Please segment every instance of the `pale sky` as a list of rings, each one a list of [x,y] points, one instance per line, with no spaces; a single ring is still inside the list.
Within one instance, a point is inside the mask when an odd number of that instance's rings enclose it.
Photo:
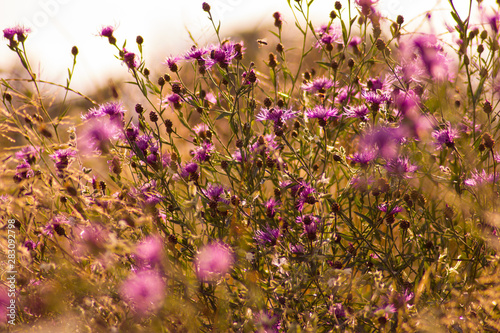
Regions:
[[[113,25],[117,27],[115,35],[119,42],[128,39],[128,49],[132,52],[136,51],[135,37],[140,34],[144,37],[144,53],[151,69],[160,68],[162,60],[167,56],[182,53],[192,45],[187,29],[191,32],[194,38],[202,45],[214,41],[214,33],[206,13],[201,10],[202,0],[186,0],[182,1],[158,0],[132,1],[127,0],[0,0],[0,30],[19,24],[33,29],[27,40],[27,47],[32,59],[32,67],[38,71],[42,79],[65,82],[67,68],[72,65],[71,48],[75,44],[80,50],[73,88],[84,89],[93,85],[106,85],[107,79],[114,73],[126,74],[126,68],[114,57],[115,51],[105,39],[95,36],[103,25]],[[205,0],[211,5],[214,18],[222,21],[222,36],[230,36],[232,28],[240,31],[272,28],[273,21],[272,14],[278,10],[285,16],[285,23],[291,26],[295,23],[285,0]],[[404,15],[406,22],[416,17],[415,22],[422,23],[423,14],[429,10],[438,9],[433,12],[433,19],[436,24],[443,21],[439,14],[443,14],[447,23],[453,24],[450,16],[448,0],[380,0],[378,7],[382,15],[395,20],[398,14]],[[328,21],[328,15],[333,8],[334,0],[316,0],[312,6],[314,21],[319,25]],[[15,54],[8,49],[6,40],[2,38],[0,45],[0,70],[5,70],[17,60]],[[454,0],[455,5],[464,18],[467,14],[469,0]],[[492,4],[495,0],[485,1],[484,4]],[[341,0],[342,5],[347,6],[347,0]]]

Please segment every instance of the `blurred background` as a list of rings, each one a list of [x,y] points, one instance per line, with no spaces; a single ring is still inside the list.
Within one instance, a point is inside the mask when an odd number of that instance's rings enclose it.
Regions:
[[[0,0],[0,29],[20,24],[32,29],[27,44],[33,68],[42,79],[64,84],[67,74],[67,68],[72,65],[71,47],[75,44],[79,49],[78,61],[72,87],[78,90],[87,91],[108,84],[109,78],[127,74],[127,68],[114,58],[115,50],[107,43],[107,39],[98,37],[99,28],[106,25],[116,26],[116,37],[120,46],[126,38],[129,51],[137,52],[135,41],[137,35],[143,35],[145,59],[150,70],[162,73],[166,69],[161,63],[165,57],[182,53],[193,44],[190,35],[202,46],[215,41],[214,29],[201,8],[202,0],[173,1],[169,0],[147,0],[142,2],[127,0],[28,0],[18,1]],[[278,10],[282,13],[289,28],[294,29],[294,19],[286,0],[209,0],[214,19],[221,21],[221,35],[238,37],[244,35],[250,38],[271,38],[268,30],[273,29],[272,13]],[[400,14],[404,16],[409,29],[431,30],[435,32],[446,32],[443,23],[453,25],[449,12],[449,0],[379,0],[378,8],[383,16],[393,20]],[[328,16],[334,5],[334,0],[316,0],[312,6],[312,16],[317,25],[328,22]],[[6,40],[2,38],[3,44],[0,48],[0,75],[5,77],[18,62],[15,54],[8,49]],[[469,0],[454,0],[455,5],[464,18],[467,14]],[[498,7],[493,0],[485,0],[482,4],[484,8]],[[474,12],[478,15],[477,2],[473,1]],[[348,5],[348,0],[340,0],[345,9]],[[429,12],[433,12],[430,18],[425,15]]]

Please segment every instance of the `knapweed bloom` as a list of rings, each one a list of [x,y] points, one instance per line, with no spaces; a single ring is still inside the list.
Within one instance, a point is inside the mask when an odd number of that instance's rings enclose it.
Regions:
[[[164,254],[163,251],[163,245],[159,237],[151,236],[144,240],[139,243],[136,247],[135,252],[135,257],[137,258],[140,265],[149,265],[151,266],[160,265],[163,259]]]
[[[80,146],[82,151],[94,152],[99,154],[108,152],[112,141],[120,139],[123,135],[121,126],[107,118],[101,118],[99,119],[95,118],[86,122],[82,135],[78,137]]]
[[[197,276],[202,282],[214,282],[220,278],[230,270],[234,260],[232,252],[228,245],[221,243],[213,243],[203,247],[196,256],[194,263]]]
[[[276,207],[281,205],[281,203],[275,199],[273,198],[271,198],[267,201],[266,201],[265,205],[264,205],[266,209],[266,214],[269,218],[273,218],[275,216],[276,212]]]
[[[39,158],[40,154],[43,150],[42,148],[38,147],[31,146],[27,146],[25,147],[24,147],[19,151],[15,153],[15,157],[20,160],[24,160],[27,164],[33,165],[35,162],[37,158]]]
[[[124,115],[126,111],[123,106],[121,102],[111,102],[103,104],[99,105],[99,107],[90,109],[85,115],[81,115],[83,120],[87,120],[95,118],[100,118],[104,116],[108,115],[111,121],[115,122],[121,125],[123,122]]]
[[[472,171],[471,178],[465,179],[464,184],[468,186],[473,187],[479,186],[485,184],[489,184],[497,182],[500,178],[500,174],[495,174],[491,173],[491,174],[487,173],[484,169],[479,172],[477,170],[473,172]]]
[[[212,153],[215,149],[214,145],[210,142],[208,141],[204,141],[201,145],[201,146],[196,147],[193,151],[193,159],[199,162],[205,162],[209,160],[211,156]]]
[[[449,148],[454,148],[455,146],[455,139],[459,138],[459,136],[458,131],[450,127],[449,123],[446,128],[439,130],[433,131],[432,136],[435,140],[436,149],[440,150],[445,146]]]
[[[225,197],[224,189],[225,188],[220,185],[214,184],[208,184],[206,189],[202,189],[202,192],[206,197],[209,201],[210,206],[212,206],[217,203],[221,202],[225,204],[229,204],[229,202]]]
[[[157,311],[161,306],[165,297],[165,283],[160,275],[155,271],[149,270],[145,270],[132,275],[121,284],[120,293],[123,298],[139,316],[147,316]]]
[[[23,27],[24,26],[15,26],[17,27],[8,28],[4,29],[3,32],[4,38],[8,39],[11,43],[15,43],[14,38],[16,35],[17,37],[17,41],[19,42],[23,42],[26,40],[27,36],[28,33],[31,32],[31,29]]]
[[[132,52],[130,52],[125,49],[123,49],[123,61],[127,66],[128,68],[133,70],[139,67],[140,63],[136,54]]]
[[[391,209],[388,203],[383,203],[378,206],[378,209],[381,211],[391,215],[394,215],[400,212],[402,212],[403,209],[399,206],[395,206]]]
[[[65,170],[72,162],[73,161],[75,156],[76,156],[76,150],[69,148],[65,149],[60,149],[54,152],[55,153],[48,156],[55,162],[56,169],[61,172]]]
[[[368,115],[370,114],[370,110],[364,105],[358,105],[360,106],[344,107],[344,113],[343,115],[347,118],[356,118],[361,120],[362,121],[367,122],[368,120]]]
[[[372,149],[365,149],[363,150],[355,153],[351,156],[346,158],[353,162],[351,163],[358,164],[364,168],[368,166],[371,162],[375,160],[377,156],[377,154],[376,150]]]
[[[320,49],[324,46],[328,52],[333,50],[333,44],[338,43],[342,44],[342,36],[341,29],[337,26],[323,25],[315,31],[318,33],[318,39],[315,45],[316,48]]]
[[[319,125],[323,127],[326,126],[328,118],[332,118],[336,119],[339,117],[339,113],[337,109],[335,108],[331,108],[325,107],[321,105],[318,105],[312,109],[306,110],[306,114],[308,118],[315,118],[319,120]]]
[[[292,111],[292,108],[287,109],[273,108],[268,109],[266,108],[262,108],[261,111],[256,117],[257,120],[260,121],[270,120],[276,123],[283,123],[287,120],[295,118],[297,111]]]
[[[418,167],[414,165],[412,165],[408,157],[399,156],[401,157],[390,159],[385,166],[388,174],[395,177],[400,178],[407,178],[405,179],[411,178],[411,174],[416,171]]]
[[[262,246],[274,246],[276,245],[281,233],[280,232],[279,227],[274,229],[268,226],[263,230],[257,230],[255,233],[254,239]]]
[[[108,38],[112,36],[115,30],[116,29],[112,26],[105,26],[100,29],[99,36],[104,37],[108,37]]]
[[[301,88],[305,91],[313,93],[316,92],[324,94],[327,90],[335,86],[335,82],[327,78],[323,77],[322,78],[318,78],[314,80],[311,82],[306,83],[301,86]]]

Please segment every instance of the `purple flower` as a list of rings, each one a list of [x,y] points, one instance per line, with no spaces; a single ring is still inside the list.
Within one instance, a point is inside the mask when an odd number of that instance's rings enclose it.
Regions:
[[[208,184],[206,189],[202,189],[202,193],[206,196],[209,201],[213,203],[222,202],[228,205],[229,201],[224,198],[223,197],[224,193],[224,189],[225,188],[220,185],[212,184]]]
[[[34,176],[35,174],[33,170],[31,169],[31,165],[28,163],[22,163],[16,166],[16,173],[14,177],[14,179],[18,182],[22,181],[21,180],[30,178]]]
[[[99,253],[105,250],[105,241],[108,236],[106,232],[100,227],[95,225],[90,226],[86,227],[80,232],[81,244],[85,250],[90,251],[94,253]]]
[[[367,116],[369,115],[370,111],[365,105],[358,105],[360,106],[350,107],[344,107],[345,112],[344,113],[345,117],[350,118],[357,118],[365,122],[369,121]]]
[[[207,54],[209,51],[205,48],[198,48],[195,46],[194,46],[184,55],[184,59],[187,60],[198,60],[203,59],[203,56]]]
[[[140,64],[138,58],[135,53],[129,52],[124,49],[123,52],[124,56],[123,57],[124,64],[125,63],[129,69],[134,69],[140,66],[138,65]]]
[[[164,255],[163,250],[163,245],[159,238],[155,236],[150,236],[144,240],[137,245],[135,251],[135,255],[143,264],[156,265],[160,265]]]
[[[169,95],[162,101],[169,104],[172,108],[179,109],[181,106],[182,99],[181,96],[175,93]]]
[[[334,303],[329,309],[329,313],[335,316],[335,318],[339,319],[343,319],[347,317],[346,316],[345,310],[342,303]]]
[[[67,149],[60,149],[54,152],[54,154],[49,155],[50,158],[54,160],[56,168],[58,171],[62,171],[68,167],[71,163],[76,155],[76,150],[69,148]]]
[[[170,56],[165,59],[164,65],[167,65],[172,72],[177,72],[178,70],[177,62],[182,58],[175,56],[177,57]]]
[[[500,174],[499,173],[495,174],[491,173],[491,174],[486,173],[484,169],[480,172],[476,171],[472,172],[471,177],[471,178],[464,180],[464,184],[468,186],[473,187],[479,186],[488,183],[493,183],[497,182],[500,178]]]
[[[332,44],[337,43],[342,43],[342,38],[341,40],[342,35],[341,30],[338,26],[333,26],[323,25],[315,31],[319,34],[319,38],[315,45],[316,48],[321,48],[326,45],[329,47],[328,50],[332,50],[331,49]]]
[[[220,243],[213,243],[203,247],[196,256],[194,261],[196,274],[201,281],[208,282],[214,282],[229,271],[234,261],[230,248],[226,244]]]
[[[120,289],[120,293],[122,296],[139,316],[147,316],[158,310],[161,306],[165,297],[165,283],[161,277],[157,272],[150,270],[142,271],[129,277],[122,285]]]
[[[402,211],[403,210],[401,207],[397,206],[394,206],[389,212],[389,207],[388,203],[384,203],[378,206],[378,208],[379,210],[388,214],[389,215],[393,215],[398,213]]]
[[[95,118],[87,122],[84,127],[82,136],[80,138],[80,145],[83,151],[87,151],[87,150],[99,153],[107,153],[111,145],[111,141],[119,139],[123,137],[122,128],[116,123],[107,118]]]
[[[389,160],[385,166],[388,174],[400,178],[411,178],[411,175],[408,173],[412,173],[418,169],[418,167],[411,164],[409,158],[401,156],[400,157]]]
[[[242,75],[243,80],[244,78],[243,84],[248,85],[250,85],[258,82],[255,71],[254,69],[250,69],[248,72],[244,72]]]
[[[273,229],[268,226],[267,226],[265,230],[257,230],[255,233],[254,239],[262,246],[275,246],[277,243],[277,241],[280,236],[280,232],[279,228]]]
[[[403,132],[400,128],[386,127],[380,127],[372,130],[368,133],[364,135],[361,141],[360,145],[366,150],[375,150],[377,155],[389,159],[394,158],[397,154],[400,145],[404,140]]]
[[[209,128],[205,123],[201,123],[193,127],[193,131],[199,136],[205,139],[207,132],[208,134]]]
[[[259,121],[272,120],[272,121],[280,123],[281,122],[285,122],[286,120],[293,119],[297,113],[297,111],[292,111],[292,108],[286,109],[270,108],[272,109],[262,108],[260,113],[255,117]]]
[[[99,36],[104,37],[108,37],[108,38],[112,36],[114,32],[115,28],[112,26],[105,26],[100,29]]]
[[[317,226],[316,222],[312,222],[309,224],[304,224],[304,231],[310,241],[317,239],[316,238]]]
[[[362,97],[366,100],[366,102],[378,105],[382,104],[390,100],[390,96],[388,94],[380,92],[368,90],[369,91],[364,91],[361,93]]]
[[[194,162],[189,162],[191,163],[187,163],[184,167],[182,167],[180,172],[178,174],[181,178],[186,179],[188,179],[189,178],[191,174],[196,174],[196,173],[198,169],[198,164]]]
[[[440,129],[442,130],[437,130],[432,133],[433,138],[436,140],[435,145],[436,145],[436,149],[440,150],[441,149],[445,146],[449,148],[454,148],[455,144],[455,139],[459,138],[459,135],[457,130],[451,128],[449,123],[447,127],[448,128]]]
[[[335,108],[327,108],[321,105],[317,105],[312,109],[307,110],[306,113],[307,117],[312,118],[316,118],[320,120],[320,125],[322,124],[321,121],[326,125],[326,121],[330,118],[337,118],[339,117],[339,113],[337,109]]]
[[[311,92],[315,92],[324,93],[329,89],[334,86],[335,86],[335,83],[331,80],[327,78],[323,77],[322,78],[318,78],[311,82],[302,85],[301,88],[306,91]]]
[[[25,241],[23,245],[30,251],[34,250],[37,246],[38,244],[33,241],[28,239],[28,240]]]
[[[301,223],[304,225],[309,225],[313,223],[316,224],[320,222],[320,219],[317,217],[313,215],[307,214],[308,215],[298,216],[296,219],[296,223]]]
[[[27,146],[23,147],[20,151],[15,153],[15,157],[20,160],[24,160],[28,164],[32,165],[35,163],[36,159],[40,157],[40,152],[44,150],[43,149],[39,147]]]
[[[17,35],[17,39],[19,42],[23,42],[26,38],[28,33],[31,32],[31,29],[23,27],[18,25],[18,26],[10,28],[7,28],[3,30],[4,38],[8,39],[12,42],[15,35]]]
[[[61,214],[57,214],[59,215],[54,216],[51,220],[45,227],[42,232],[44,234],[53,237],[55,231],[59,236],[64,236],[66,235],[65,230],[62,226],[63,225],[68,224],[68,218]]]
[[[264,205],[266,209],[266,213],[269,218],[273,218],[275,216],[276,212],[276,207],[281,205],[281,203],[273,198],[270,198]]]
[[[111,120],[120,124],[122,124],[123,118],[124,118],[125,110],[121,102],[111,102],[109,103],[102,104],[97,108],[93,108],[88,111],[86,115],[82,115],[82,119],[86,120],[103,117],[103,116],[108,115]]]
[[[196,147],[193,151],[193,159],[200,162],[205,162],[209,160],[211,155],[215,148],[213,144],[208,141],[204,141],[200,147]]]
[[[367,167],[377,156],[377,152],[373,149],[366,149],[359,152],[354,153],[352,157],[347,157],[347,159],[351,160],[353,163],[360,164],[361,167]]]

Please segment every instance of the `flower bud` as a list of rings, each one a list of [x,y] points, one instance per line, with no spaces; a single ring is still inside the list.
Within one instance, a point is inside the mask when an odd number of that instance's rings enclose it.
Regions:
[[[72,55],[75,56],[78,54],[78,48],[75,46],[73,46],[71,50]]]
[[[210,6],[208,3],[204,2],[203,1],[202,8],[205,12],[210,12],[211,7]]]
[[[337,10],[341,10],[342,6],[343,5],[339,2],[341,1],[336,1],[335,4],[335,9]]]
[[[139,35],[139,36],[136,37],[136,43],[140,45],[142,45],[144,41],[143,37]]]
[[[397,24],[402,25],[404,22],[404,17],[402,15],[398,15],[397,18]]]

